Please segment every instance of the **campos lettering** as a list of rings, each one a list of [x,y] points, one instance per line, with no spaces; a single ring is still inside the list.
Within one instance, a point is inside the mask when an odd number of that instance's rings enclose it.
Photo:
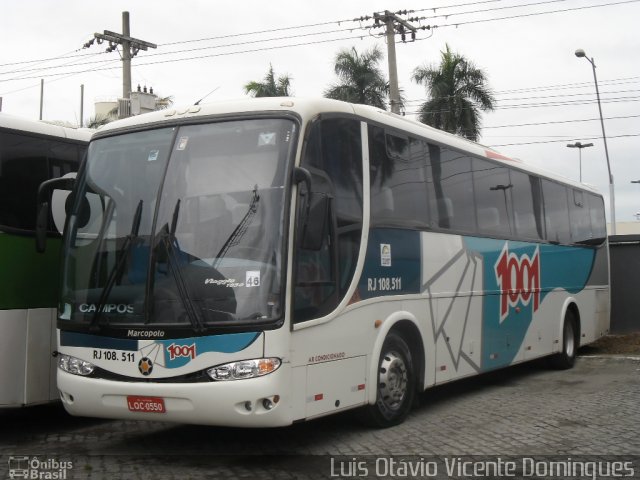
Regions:
[[[105,304],[100,308],[100,312],[105,313],[132,314],[134,313],[134,309],[133,305],[127,304]],[[93,313],[97,311],[98,307],[94,304],[80,304],[79,311],[83,313]]]

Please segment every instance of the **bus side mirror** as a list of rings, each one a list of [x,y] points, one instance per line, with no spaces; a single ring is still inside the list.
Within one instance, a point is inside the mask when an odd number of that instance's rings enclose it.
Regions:
[[[310,199],[310,203],[309,213],[303,226],[300,246],[304,249],[314,251],[320,251],[325,242],[328,231],[330,208],[330,197],[324,193],[318,192],[313,192]]]
[[[54,190],[72,190],[75,180],[74,178],[56,178],[45,181],[41,183],[38,190],[37,199],[38,210],[37,212],[35,238],[36,242],[36,252],[43,253],[46,249],[46,240],[51,201],[52,194]]]
[[[312,192],[312,178],[310,173],[307,169],[300,167],[295,167],[294,172],[294,182],[299,185],[304,184],[306,188],[299,189],[299,201],[300,205],[298,219],[298,240],[300,247],[307,250],[316,251],[321,249],[327,233],[328,218],[329,212],[330,200],[329,196],[321,192]]]

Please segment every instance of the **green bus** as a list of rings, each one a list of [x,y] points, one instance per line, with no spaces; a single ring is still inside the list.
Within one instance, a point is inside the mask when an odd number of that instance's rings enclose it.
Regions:
[[[59,279],[59,259],[60,235],[64,222],[64,212],[53,216],[48,223],[49,248],[46,253],[36,253],[34,236],[38,187],[43,181],[71,174],[76,171],[85,152],[91,134],[89,130],[63,127],[0,113],[0,407],[16,407],[44,403],[57,399],[58,394],[55,382],[55,359],[51,356],[56,346],[56,313]]]

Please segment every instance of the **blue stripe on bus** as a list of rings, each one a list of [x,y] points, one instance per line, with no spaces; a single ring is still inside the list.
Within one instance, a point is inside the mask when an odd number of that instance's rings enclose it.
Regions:
[[[396,295],[416,293],[420,293],[421,265],[420,261],[421,253],[420,232],[409,230],[386,228],[376,228],[369,231],[367,250],[364,266],[359,282],[359,296],[364,299],[388,295]]]
[[[513,362],[524,341],[527,332],[534,321],[535,312],[554,289],[561,289],[572,294],[580,292],[586,285],[593,267],[595,256],[595,250],[590,248],[541,244],[467,237],[465,241],[467,248],[481,256],[483,260],[483,288],[485,295],[483,299],[482,357],[481,364],[482,370],[488,370],[508,365]],[[539,293],[531,292],[532,288],[539,289]],[[501,286],[498,282],[507,283]]]
[[[129,351],[138,351],[138,340],[113,338],[66,331],[60,331],[60,342],[61,346],[111,349]]]

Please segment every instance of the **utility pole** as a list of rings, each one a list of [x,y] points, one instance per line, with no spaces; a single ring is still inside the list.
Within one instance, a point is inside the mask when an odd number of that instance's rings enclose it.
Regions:
[[[43,118],[43,107],[44,87],[44,79],[41,79],[40,92],[40,105],[39,116],[39,120],[42,120]]]
[[[395,33],[401,34],[402,41],[405,41],[407,31],[411,32],[412,40],[415,40],[415,35],[417,28],[412,25],[392,12],[385,10],[384,14],[378,13],[374,13],[374,18],[376,25],[382,24],[386,25],[387,52],[389,73],[389,90],[391,113],[400,114],[400,95],[399,91],[397,70],[395,46]]]
[[[85,125],[83,125],[84,105],[84,84],[80,84],[80,114],[79,127],[81,128]]]
[[[131,91],[131,60],[141,50],[145,51],[149,48],[157,48],[157,45],[146,41],[137,39],[130,36],[130,31],[129,12],[126,11],[122,13],[122,27],[123,33],[121,34],[106,30],[104,30],[102,34],[98,33],[93,34],[95,38],[84,44],[84,48],[89,48],[96,40],[99,45],[104,41],[109,41],[109,47],[105,50],[108,52],[116,51],[117,45],[122,45],[123,77],[123,99],[129,99]]]

